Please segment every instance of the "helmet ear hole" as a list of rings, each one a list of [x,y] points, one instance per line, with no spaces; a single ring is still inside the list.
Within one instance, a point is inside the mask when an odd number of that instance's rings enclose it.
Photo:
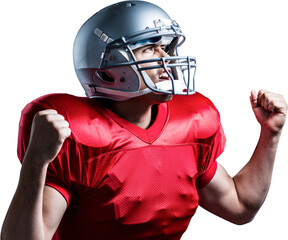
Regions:
[[[112,77],[109,73],[102,71],[98,71],[97,74],[100,78],[102,80],[109,83],[113,83],[115,82],[115,78]]]

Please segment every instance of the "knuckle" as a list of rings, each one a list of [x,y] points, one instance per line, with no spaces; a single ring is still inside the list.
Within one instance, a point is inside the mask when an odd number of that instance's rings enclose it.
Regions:
[[[38,112],[34,115],[34,119],[38,119],[42,118],[43,114],[44,113],[40,111]]]
[[[262,93],[263,98],[266,98],[264,99],[269,98],[269,93],[266,91]]]
[[[272,106],[277,106],[277,101],[275,100],[271,100],[270,103]]]
[[[262,96],[268,91],[264,90],[259,90],[258,95],[260,96]]]

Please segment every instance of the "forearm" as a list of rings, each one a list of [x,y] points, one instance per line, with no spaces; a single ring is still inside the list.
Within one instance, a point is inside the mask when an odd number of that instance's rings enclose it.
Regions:
[[[4,221],[1,236],[2,240],[18,239],[33,240],[41,240],[47,238],[51,238],[55,232],[67,207],[66,202],[62,196],[60,198],[57,191],[44,191],[44,188],[48,165],[55,159],[61,149],[64,142],[70,135],[69,123],[65,121],[64,117],[52,109],[48,109],[39,112],[34,116],[31,128],[30,140],[23,161],[20,176],[19,183],[5,220]],[[43,196],[45,193],[45,198],[43,203]],[[53,214],[55,210],[58,214]]]
[[[47,170],[47,164],[45,164],[38,166],[31,164],[31,158],[28,156],[24,158],[21,170],[18,186],[8,211],[4,222],[1,235],[1,240],[12,239],[23,239],[23,237],[28,240],[29,239],[37,240],[44,239],[45,234],[42,214],[43,198],[43,192],[45,181],[46,174]]]
[[[261,132],[259,140],[252,157],[242,170],[232,178],[230,176],[223,167],[219,164],[215,175],[209,184],[204,188],[198,191],[199,197],[199,201],[202,207],[223,218],[236,224],[244,224],[250,222],[254,217],[262,205],[268,193],[271,182],[273,168],[277,149],[282,129],[285,123],[287,110],[287,103],[281,95],[265,91],[256,92],[252,90],[250,98],[252,108],[254,112],[255,116],[261,127]]]
[[[272,175],[276,154],[281,132],[277,133],[273,133],[262,129],[260,137],[258,143],[252,156],[250,160],[241,171],[237,174],[233,178],[238,196],[240,203],[246,208],[253,213],[256,214],[256,213],[262,205],[268,193],[271,182]]]

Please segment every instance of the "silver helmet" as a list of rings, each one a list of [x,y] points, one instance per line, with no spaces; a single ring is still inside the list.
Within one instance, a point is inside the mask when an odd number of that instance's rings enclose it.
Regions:
[[[188,56],[182,57],[178,56],[177,48],[185,41],[185,37],[179,25],[167,15],[167,13],[159,7],[151,3],[143,1],[124,1],[109,6],[96,13],[83,24],[78,33],[75,40],[73,53],[75,70],[78,78],[84,89],[87,96],[92,98],[97,97],[107,98],[120,101],[139,96],[150,92],[187,95],[195,93],[194,80],[196,66],[196,62],[195,58]],[[157,58],[139,61],[134,57],[133,50],[148,44],[165,44],[169,49],[167,53],[170,57]],[[170,81],[163,81],[155,84],[144,71],[154,68],[163,68],[169,77]],[[148,88],[139,91],[141,81],[141,77]],[[140,67],[144,63],[150,63],[148,67]]]

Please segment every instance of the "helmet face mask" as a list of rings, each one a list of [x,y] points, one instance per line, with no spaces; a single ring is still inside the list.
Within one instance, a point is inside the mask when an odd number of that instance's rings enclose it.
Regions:
[[[178,56],[177,48],[185,41],[185,37],[177,23],[171,19],[162,9],[151,3],[140,1],[131,2],[125,1],[109,6],[92,16],[80,29],[75,40],[74,47],[74,64],[77,75],[88,97],[96,97],[109,98],[114,100],[121,101],[148,93],[152,91],[157,93],[189,95],[195,93],[194,79],[196,67],[196,62],[195,58],[187,56],[183,57]],[[138,61],[133,52],[136,49],[150,44],[163,45],[167,47],[166,51],[170,57],[166,57],[151,59],[147,59]],[[158,83],[154,83],[145,71],[159,68],[169,76],[169,81],[162,81]],[[140,91],[141,77],[147,87]],[[116,9],[118,14],[110,16]],[[117,30],[114,23],[116,23]]]

